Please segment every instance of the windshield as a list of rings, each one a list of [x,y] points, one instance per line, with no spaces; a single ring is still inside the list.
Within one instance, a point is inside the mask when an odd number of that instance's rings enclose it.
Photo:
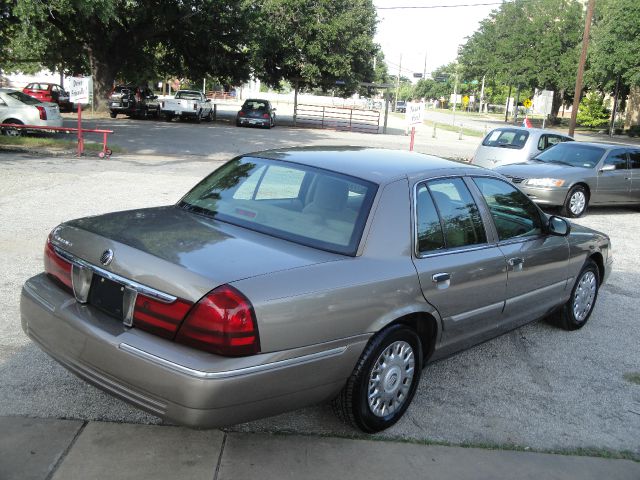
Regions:
[[[483,146],[507,148],[519,149],[523,148],[529,136],[529,132],[517,129],[504,129],[495,129],[486,136],[482,144]]]
[[[242,109],[245,110],[267,110],[267,106],[266,102],[258,100],[248,100],[243,104]]]
[[[181,91],[176,93],[175,98],[178,99],[195,99],[200,100],[202,95],[198,92]]]
[[[578,142],[571,142],[569,143],[561,143],[541,153],[534,158],[535,160],[547,163],[558,163],[576,167],[591,168],[595,167],[606,150],[600,147],[589,145],[582,145]]]
[[[178,207],[222,221],[297,243],[329,251],[354,256],[377,188],[375,184],[356,178],[292,163],[247,157],[232,160],[208,176],[189,192],[179,203]]]
[[[12,92],[8,92],[7,95],[21,102],[30,105],[34,105],[39,104],[42,102],[41,101],[22,92],[16,91]]]

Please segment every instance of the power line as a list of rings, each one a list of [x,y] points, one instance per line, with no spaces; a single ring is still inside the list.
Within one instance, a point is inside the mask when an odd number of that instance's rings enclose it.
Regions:
[[[404,6],[382,7],[376,7],[377,10],[390,10],[413,9],[425,9],[448,8],[470,7],[483,6],[501,5],[506,2],[491,2],[489,3],[476,3],[466,4],[444,5],[415,6]]]

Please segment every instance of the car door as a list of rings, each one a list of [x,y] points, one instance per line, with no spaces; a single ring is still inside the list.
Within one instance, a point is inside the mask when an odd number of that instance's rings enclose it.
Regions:
[[[423,293],[427,301],[437,309],[442,319],[443,330],[439,349],[443,355],[472,345],[495,335],[496,328],[499,324],[505,298],[507,277],[505,259],[499,248],[489,240],[478,208],[464,180],[460,177],[431,180],[417,184],[414,190],[415,204],[415,264]]]
[[[597,181],[597,190],[592,203],[611,204],[628,202],[631,189],[631,172],[628,165],[627,149],[623,148],[618,148],[610,151],[597,167],[598,174]]]
[[[640,149],[634,148],[636,149],[629,149],[629,161],[631,173],[630,201],[634,203],[640,203]]]
[[[567,286],[569,254],[568,240],[564,237],[548,235],[545,230],[546,217],[527,196],[508,182],[494,177],[477,176],[472,178],[490,213],[498,240],[497,246],[506,259],[507,271],[506,301],[501,323],[501,330],[508,330],[541,316],[560,303],[564,297]]]

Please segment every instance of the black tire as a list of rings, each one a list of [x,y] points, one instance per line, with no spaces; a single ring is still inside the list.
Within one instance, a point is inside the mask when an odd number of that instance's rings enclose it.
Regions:
[[[209,113],[206,118],[208,123],[213,121],[213,110],[212,108],[209,112]]]
[[[569,300],[556,312],[552,318],[553,323],[562,328],[570,331],[582,328],[586,323],[590,317],[596,302],[600,284],[600,277],[599,270],[595,262],[589,259],[585,264],[577,277],[570,296]]]
[[[236,125],[237,127],[241,127],[241,124],[239,120],[236,120]]]
[[[172,115],[167,115],[169,114],[165,115],[165,121],[170,122],[172,121],[173,117]]]
[[[571,218],[577,218],[583,216],[587,210],[589,199],[589,195],[585,188],[581,185],[577,185],[569,190],[561,211],[562,215]]]
[[[374,433],[392,426],[401,418],[413,399],[419,382],[422,363],[422,348],[420,340],[415,331],[403,325],[393,325],[380,332],[371,339],[361,356],[345,386],[333,403],[334,412],[345,422],[368,433]],[[387,356],[387,367],[380,372],[380,382],[387,386],[373,406],[369,405],[370,379],[379,361],[383,355]],[[390,361],[388,354],[401,355]],[[388,414],[384,413],[387,408],[392,408]],[[408,385],[408,389],[401,389],[402,385]],[[411,355],[413,368],[410,360]]]
[[[199,124],[202,122],[202,110],[199,110],[196,116],[196,123]]]
[[[23,134],[23,129],[7,127],[3,127],[2,132],[5,136],[14,137],[19,137]],[[0,123],[19,125],[25,125],[22,121],[15,119],[8,119]]]
[[[117,113],[115,112],[110,112],[110,118],[112,118],[112,119],[117,117]]]

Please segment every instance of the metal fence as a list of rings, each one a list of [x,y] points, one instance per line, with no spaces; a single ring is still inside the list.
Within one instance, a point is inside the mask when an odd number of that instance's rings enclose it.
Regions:
[[[349,108],[299,104],[295,113],[296,117],[296,125],[315,128],[343,130],[367,133],[379,133],[380,112],[376,110],[369,110]]]

